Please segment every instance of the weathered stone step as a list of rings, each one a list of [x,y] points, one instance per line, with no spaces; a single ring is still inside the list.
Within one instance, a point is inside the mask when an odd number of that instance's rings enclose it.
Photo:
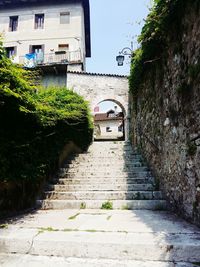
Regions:
[[[83,178],[98,178],[96,177],[111,178],[151,178],[151,172],[148,171],[144,172],[111,172],[113,171],[106,172],[102,171],[98,172],[93,171],[87,172],[82,172],[76,171],[78,172],[73,171],[70,172],[63,172],[59,174],[59,177],[64,178],[70,178],[77,177],[85,179]]]
[[[78,209],[82,208],[93,209],[101,209],[103,203],[104,203],[108,202],[108,199],[100,200],[52,200],[48,199],[46,200],[39,200],[37,201],[37,205],[43,209]],[[165,200],[112,200],[111,202],[113,206],[113,209],[123,209],[142,210],[164,210],[167,208],[167,204]]]
[[[127,178],[126,176],[125,178],[123,177],[114,178],[108,177],[93,177],[89,178],[85,177],[77,177],[79,176],[72,178],[62,178],[53,180],[52,182],[56,184],[74,184],[72,185],[81,184],[89,184],[91,183],[95,185],[111,183],[109,184],[122,184],[120,183],[129,184],[136,184],[153,183],[153,178],[151,177],[138,178],[132,177]]]
[[[121,167],[116,165],[116,168],[114,165],[112,168],[106,167],[101,167],[103,168],[97,166],[93,168],[91,167],[80,166],[76,167],[68,168],[64,168],[60,169],[59,173],[61,176],[66,173],[73,174],[73,173],[78,174],[91,175],[99,173],[99,175],[104,175],[108,174],[117,175],[122,173],[122,174],[126,173],[130,175],[131,173],[135,173],[148,171],[149,173],[149,169],[146,167],[128,167],[130,168],[125,167]],[[112,170],[113,168],[113,172]]]
[[[46,199],[68,200],[86,200],[84,199],[91,200],[101,200],[105,199],[114,200],[150,200],[154,199],[159,200],[163,199],[161,191],[83,191],[65,192],[51,191],[48,191],[44,192]]]
[[[77,154],[79,155],[75,155],[68,158],[68,162],[73,160],[84,161],[95,161],[99,159],[102,161],[105,160],[103,161],[111,160],[127,161],[142,160],[142,156],[140,155],[135,155],[133,156],[129,155],[129,156],[125,154],[117,155],[105,155],[101,154],[96,156],[91,156],[88,154]]]
[[[119,162],[115,160],[116,161],[106,161],[104,162],[100,161],[86,162],[82,162],[76,161],[78,162],[72,162],[68,164],[65,164],[64,168],[68,168],[66,169],[73,168],[83,168],[81,167],[90,168],[112,168],[114,167],[120,169],[125,168],[129,169],[130,168],[140,167],[144,167],[144,164],[141,162],[135,162],[135,161],[127,163],[123,161]]]
[[[105,184],[99,183],[95,183],[97,184],[92,183],[92,184],[87,183],[85,184],[80,185],[75,184],[61,185],[60,184],[54,185],[48,185],[47,188],[49,190],[65,192],[70,191],[123,191],[127,190],[134,191],[148,191],[153,190],[153,185],[151,184],[124,184],[126,183],[121,184],[117,184],[103,183]]]
[[[178,262],[172,263],[174,262],[152,261],[146,261],[124,260],[98,259],[82,258],[77,258],[57,256],[43,256],[23,254],[0,254],[0,267],[9,267],[14,266],[25,267],[29,266],[34,267],[42,267],[46,266],[51,267],[123,267],[175,267],[173,266],[180,267],[198,267],[188,262]]]
[[[35,237],[33,245],[30,252],[37,255],[41,254],[46,255],[50,255],[72,257],[100,258],[123,259],[152,260],[191,261],[191,260],[200,261],[200,246],[199,242],[200,236],[194,235],[187,235],[187,238],[180,235],[168,235],[165,240],[160,241],[161,236],[164,238],[163,234],[156,238],[151,234],[118,233],[116,236],[116,233],[87,233],[83,232],[79,233],[74,233],[53,232],[49,233],[44,233]]]
[[[60,170],[60,174],[66,173],[78,173],[76,174],[82,173],[87,175],[88,174],[92,174],[94,173],[102,175],[100,174],[106,175],[104,174],[109,174],[113,175],[122,173],[123,174],[127,174],[127,175],[139,173],[150,173],[149,169],[146,167],[134,167],[132,171],[128,171],[121,169],[121,170],[116,167],[116,169],[113,165],[113,168],[95,168],[97,169],[91,168],[83,168],[73,169],[61,168]]]
[[[117,157],[118,158],[141,158],[141,155],[132,153],[133,152],[125,152],[127,153],[123,152],[109,151],[105,152],[107,151],[103,151],[101,152],[97,152],[95,153],[91,152],[87,152],[84,154],[79,154],[78,158],[97,158],[102,157],[113,158]]]
[[[15,234],[11,232],[13,234],[5,233],[0,237],[1,253],[13,253],[48,256],[71,257],[102,259],[127,260],[135,260],[144,261],[144,260],[180,262],[200,262],[200,234],[169,234],[159,233],[156,235],[153,233],[121,233],[99,232],[83,232],[45,231],[38,234],[37,229],[18,229]]]

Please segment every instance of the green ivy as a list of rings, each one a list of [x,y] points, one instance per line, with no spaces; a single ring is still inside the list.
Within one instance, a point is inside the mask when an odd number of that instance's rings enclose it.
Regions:
[[[37,73],[28,71],[13,63],[6,56],[0,41],[0,138],[0,202],[1,204],[0,209],[4,208],[28,205],[28,198],[33,200],[43,180],[56,168],[59,155],[63,148],[69,141],[73,141],[80,148],[84,149],[92,142],[93,125],[88,103],[79,95],[66,88],[59,88],[53,87],[45,89],[41,88],[35,86],[35,77],[37,77]],[[14,191],[10,194],[12,187]],[[7,192],[5,188],[9,188]]]
[[[129,84],[130,90],[135,98],[137,97],[138,88],[141,84],[143,80],[144,74],[146,69],[154,63],[162,60],[164,53],[168,46],[168,40],[169,32],[173,34],[170,30],[177,28],[176,32],[181,34],[181,18],[185,11],[187,4],[194,5],[198,8],[200,4],[199,0],[154,0],[153,3],[154,3],[146,20],[141,33],[138,39],[140,44],[140,48],[133,53],[131,65],[131,70],[129,80]],[[180,38],[177,35],[173,38]]]

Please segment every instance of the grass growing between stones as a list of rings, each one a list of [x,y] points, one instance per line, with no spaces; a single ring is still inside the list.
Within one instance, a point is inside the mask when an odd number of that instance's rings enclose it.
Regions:
[[[42,233],[46,231],[48,232],[52,232],[59,231],[59,229],[55,229],[51,227],[48,227],[44,228],[46,227],[43,227],[39,228],[38,234]]]
[[[102,203],[101,209],[112,210],[113,208],[113,203],[111,201],[107,201],[107,202]]]
[[[86,209],[86,203],[84,202],[82,202],[80,206],[80,209]]]
[[[109,215],[107,218],[107,220],[110,220],[112,216],[113,215]]]
[[[76,214],[68,218],[68,220],[72,220],[77,219],[75,218],[81,214],[79,213]]]

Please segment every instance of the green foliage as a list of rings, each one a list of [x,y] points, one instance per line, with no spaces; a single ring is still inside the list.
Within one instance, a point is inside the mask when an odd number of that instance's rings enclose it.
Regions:
[[[80,206],[80,209],[86,209],[86,203],[84,202],[82,202]]]
[[[138,39],[140,44],[140,48],[133,53],[131,67],[131,71],[129,81],[130,90],[135,98],[137,98],[138,89],[142,82],[144,77],[145,70],[154,64],[163,59],[163,55],[168,45],[168,33],[170,32],[172,36],[174,34],[171,32],[172,26],[174,31],[180,34],[181,32],[181,17],[185,10],[186,5],[187,3],[199,5],[199,1],[185,0],[154,0],[154,4],[150,11],[149,15],[148,15],[143,28],[141,34]],[[174,40],[176,37],[176,42],[179,36],[175,35]]]
[[[36,87],[34,79],[37,74],[32,71],[28,71],[23,69],[6,58],[2,43],[0,43],[0,145],[0,182],[4,186],[0,185],[0,189],[7,188],[10,182],[21,194],[21,199],[16,193],[16,201],[23,201],[23,192],[31,188],[30,198],[32,198],[40,186],[43,178],[49,175],[56,168],[59,155],[66,143],[72,141],[81,148],[85,149],[92,140],[93,126],[88,104],[77,94],[65,88],[59,88],[53,87],[45,89]]]
[[[112,210],[113,208],[113,203],[111,201],[107,201],[107,202],[102,203],[101,209],[103,209]]]
[[[91,118],[87,116],[89,113],[88,104],[84,101],[82,97],[72,91],[68,90],[67,91],[65,87],[61,88],[51,87],[46,90],[39,90],[38,94],[34,95],[37,103],[37,112],[41,121],[42,125],[47,126],[55,126],[60,120],[65,122],[70,121],[76,121],[76,123],[81,123],[84,118],[87,117],[91,127]]]
[[[73,220],[77,218],[78,215],[79,217],[80,213],[78,213],[74,215],[69,217],[68,220]]]

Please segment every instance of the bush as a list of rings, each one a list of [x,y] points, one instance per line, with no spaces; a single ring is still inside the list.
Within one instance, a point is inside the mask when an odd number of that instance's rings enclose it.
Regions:
[[[26,200],[27,194],[27,190],[31,190],[31,199],[34,199],[43,179],[56,167],[58,157],[63,148],[69,141],[73,141],[76,145],[83,149],[87,147],[92,140],[93,128],[92,121],[88,105],[81,96],[65,88],[59,88],[53,87],[45,89],[34,87],[34,80],[37,74],[32,71],[23,70],[20,66],[12,64],[6,57],[1,43],[0,46],[0,141],[0,187],[6,195],[11,187],[15,192],[14,188],[17,188],[17,199],[5,205],[10,206],[23,206]],[[23,200],[23,192],[26,193]],[[1,197],[3,192],[0,192]],[[19,199],[21,194],[22,199]]]

